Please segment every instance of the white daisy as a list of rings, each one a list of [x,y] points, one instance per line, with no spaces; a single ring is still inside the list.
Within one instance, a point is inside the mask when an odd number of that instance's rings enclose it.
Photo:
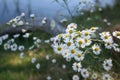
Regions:
[[[88,70],[83,68],[81,71],[81,74],[83,78],[88,78],[89,77],[89,73]]]
[[[35,16],[35,14],[32,14],[30,16],[33,20]]]
[[[113,34],[113,36],[118,38],[119,40],[120,38],[120,31],[114,31]]]
[[[67,29],[72,29],[70,28],[75,29],[77,28],[77,24],[75,23],[70,23],[67,27]]]
[[[108,42],[105,43],[105,48],[110,49],[112,49],[113,45],[113,43],[112,43],[108,41]]]
[[[91,27],[90,30],[90,32],[96,32],[97,29],[98,31],[98,27]]]
[[[109,74],[105,74],[102,76],[102,80],[112,80],[112,78]]]
[[[23,45],[20,45],[18,48],[19,51],[23,51],[25,49]]]
[[[92,79],[96,80],[98,77],[97,73],[93,73],[92,75]]]
[[[72,67],[74,71],[80,72],[82,67],[82,66],[80,62],[78,63],[75,62],[75,64],[74,62]]]
[[[85,29],[87,30],[84,30],[80,33],[82,33],[82,37],[84,38],[88,38],[88,40],[91,36],[91,30]]]
[[[18,38],[20,35],[21,34],[17,34],[13,35],[14,38]]]
[[[83,53],[82,55],[83,51],[77,51],[74,57],[75,60],[78,61],[82,61],[84,59],[84,55]]]
[[[92,47],[93,53],[97,55],[99,55],[101,51],[100,46],[98,44],[94,44]]]
[[[4,45],[4,50],[6,50],[10,49],[10,44],[6,43]]]
[[[87,46],[91,45],[92,41],[90,39],[86,38],[84,38],[85,46]]]
[[[17,25],[17,26],[21,26],[25,24],[24,23],[22,20],[18,22]]]
[[[38,62],[36,65],[37,70],[38,69],[40,69],[40,64]]]
[[[69,47],[73,45],[74,44],[72,39],[66,38],[64,41],[67,46]]]
[[[78,75],[73,75],[72,80],[79,80],[80,79]]]
[[[61,54],[62,53],[64,49],[64,45],[62,44],[58,45],[54,45],[54,50],[57,54]]]
[[[34,56],[31,61],[31,63],[35,63],[36,62],[36,58]]]
[[[51,76],[47,76],[46,78],[47,80],[51,80],[52,79]]]
[[[63,69],[66,69],[66,65],[64,63],[62,66]]]
[[[15,43],[11,45],[11,51],[16,51],[18,46],[17,45],[16,43]]]
[[[74,46],[71,46],[69,49],[70,56],[73,57],[77,54],[75,53],[79,50]]]
[[[30,34],[31,33],[26,33],[22,36],[25,38],[29,38]]]
[[[56,59],[52,59],[52,62],[53,64],[56,63]]]
[[[77,47],[85,48],[85,42],[83,38],[78,38],[80,37],[77,38],[75,44],[76,42]]]
[[[22,59],[24,55],[24,53],[22,51],[20,54],[20,58]]]
[[[107,71],[111,70],[112,66],[113,66],[112,61],[111,59],[106,59],[103,64],[103,68]]]
[[[104,32],[100,33],[100,38],[105,42],[111,42],[112,44],[113,40],[113,39],[110,33],[111,32]]]

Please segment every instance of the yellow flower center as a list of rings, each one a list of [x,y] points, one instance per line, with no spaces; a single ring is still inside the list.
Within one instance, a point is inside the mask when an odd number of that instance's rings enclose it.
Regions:
[[[60,47],[58,47],[57,50],[60,51],[63,49]]]
[[[67,42],[67,46],[71,46],[71,42]]]
[[[77,64],[76,67],[79,68],[81,67]]]
[[[75,50],[71,50],[71,53],[74,54],[75,52]]]
[[[69,34],[65,34],[66,39],[68,36],[69,38]]]
[[[69,30],[69,33],[73,33],[73,30]]]
[[[78,43],[81,45],[83,43],[82,39],[81,41],[80,39]]]
[[[92,27],[91,30],[94,31],[95,29],[95,27]]]
[[[62,37],[62,34],[57,35],[60,37]]]
[[[84,39],[87,44],[89,40],[88,39]]]
[[[107,42],[108,45],[110,45],[110,42]]]
[[[97,47],[93,50],[98,51],[100,49]]]
[[[77,56],[80,58],[81,56],[80,52]]]
[[[70,26],[70,28],[74,28],[74,26]]]
[[[76,33],[80,36],[81,36],[81,32],[79,31]]]
[[[107,35],[105,35],[104,38],[107,39],[110,37]]]
[[[120,36],[120,32],[117,32],[117,36]]]
[[[88,36],[89,34],[89,32],[87,30],[85,33],[85,36]]]

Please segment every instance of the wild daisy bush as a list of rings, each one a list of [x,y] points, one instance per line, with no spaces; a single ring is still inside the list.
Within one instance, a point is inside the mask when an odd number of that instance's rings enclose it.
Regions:
[[[120,31],[115,31],[112,33],[104,31],[106,32],[103,32],[99,33],[96,31],[100,28],[96,27],[92,27],[89,29],[81,30],[77,30],[77,24],[73,23],[72,23],[68,25],[66,31],[65,29],[65,33],[60,34],[50,39],[52,45],[51,45],[54,50],[56,54],[63,56],[68,62],[72,62],[73,65],[71,66],[76,73],[81,74],[82,77],[86,79],[90,79],[91,78],[95,80],[99,78],[97,77],[101,77],[100,80],[114,80],[110,75],[111,70],[114,65],[113,66],[113,61],[110,55],[111,55],[112,52],[111,51],[113,50],[117,52],[120,52],[120,48],[119,44],[115,43],[113,39],[113,36],[119,39],[120,39]],[[73,80],[79,80],[79,79],[78,75],[74,75],[73,78]],[[100,72],[101,76],[96,73],[99,72]]]

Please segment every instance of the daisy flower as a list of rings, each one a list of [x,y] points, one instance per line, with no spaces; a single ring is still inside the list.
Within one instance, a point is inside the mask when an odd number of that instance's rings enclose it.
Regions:
[[[72,67],[74,71],[80,72],[82,67],[82,66],[80,62],[78,63],[75,62],[75,64],[74,62]]]
[[[73,75],[72,80],[79,80],[80,79],[78,75]]]
[[[75,23],[70,23],[67,27],[67,29],[76,29],[77,28],[77,24]]]
[[[16,43],[15,43],[11,45],[11,51],[16,51],[18,47]]]
[[[92,75],[92,79],[96,80],[98,77],[97,73],[93,73]]]
[[[102,80],[112,80],[112,78],[109,74],[105,74],[102,76]]]
[[[81,71],[81,74],[83,78],[88,78],[89,77],[89,73],[87,69],[83,68]]]
[[[92,47],[93,52],[95,55],[99,55],[101,51],[100,46],[96,44],[95,43]]]
[[[118,38],[119,40],[120,38],[120,31],[114,31],[113,34],[113,36]]]
[[[113,66],[112,61],[111,59],[106,59],[103,64],[103,68],[107,71],[111,70],[112,66]]]
[[[10,44],[6,43],[4,45],[4,50],[6,50],[10,49]]]
[[[40,69],[40,64],[38,62],[36,65],[37,70],[38,69]]]
[[[83,53],[82,55],[83,51],[77,51],[74,57],[75,60],[78,61],[82,61],[84,59],[84,55]]]
[[[78,37],[78,39],[77,37],[75,44],[76,42],[77,47],[85,48],[85,42],[83,38]]]

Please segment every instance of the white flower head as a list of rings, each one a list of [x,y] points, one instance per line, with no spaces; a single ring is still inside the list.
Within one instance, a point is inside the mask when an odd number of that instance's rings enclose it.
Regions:
[[[72,67],[74,71],[80,72],[82,67],[82,66],[80,62],[78,63],[75,62],[75,64],[74,62]]]
[[[23,45],[20,45],[18,48],[19,51],[23,51],[25,49]]]
[[[36,65],[37,70],[38,69],[40,69],[40,64],[38,62]]]
[[[22,59],[24,55],[24,53],[22,51],[20,54],[20,58]]]
[[[52,63],[56,63],[56,59],[52,59]]]
[[[85,46],[87,46],[91,45],[92,41],[88,38],[84,38]]]
[[[113,36],[119,39],[120,39],[120,31],[114,31],[113,34]]]
[[[85,48],[85,42],[83,38],[79,38],[79,36],[76,40],[76,43],[77,47]]]
[[[111,70],[112,66],[113,66],[112,61],[111,59],[106,59],[103,64],[103,68],[107,71]]]
[[[85,58],[84,57],[83,51],[77,51],[74,57],[75,60],[77,61],[81,61]]]
[[[51,80],[52,79],[51,76],[47,76],[46,78],[47,80]]]
[[[32,14],[30,16],[33,20],[35,16],[35,14]]]
[[[4,50],[6,50],[10,49],[10,44],[6,43],[4,45]]]
[[[81,71],[81,74],[83,78],[88,78],[89,77],[89,73],[88,70],[83,68]]]
[[[45,58],[47,59],[45,60],[47,60],[51,59],[50,58],[49,54],[48,56],[47,54]]]
[[[21,13],[21,17],[25,17],[25,13],[23,13],[25,12]]]
[[[89,38],[87,39],[91,38],[91,33],[92,35],[91,30],[85,29],[87,30],[84,30],[80,33],[82,33],[82,37],[85,38]]]
[[[25,24],[24,23],[22,20],[18,22],[17,25],[17,26],[21,26]]]
[[[66,65],[64,63],[62,66],[63,69],[66,69]]]
[[[92,79],[95,79],[96,80],[98,77],[97,73],[93,73],[92,75]]]
[[[100,33],[100,38],[105,42],[111,42],[112,44],[113,40],[113,39],[110,33],[111,32],[104,32]]]
[[[72,80],[79,80],[80,79],[78,75],[73,75]]]
[[[31,61],[31,63],[35,63],[36,62],[36,58],[33,57]]]
[[[77,24],[75,23],[70,23],[67,27],[67,29],[76,29],[77,28]]]
[[[109,74],[105,74],[102,76],[102,80],[112,80],[112,78]]]
[[[11,45],[11,51],[16,51],[18,46],[17,45],[16,43],[15,43]]]
[[[14,38],[18,38],[20,35],[21,34],[17,34],[13,35]]]
[[[58,54],[61,54],[62,53],[64,49],[64,45],[62,44],[58,45],[57,43],[55,46],[54,44],[54,48],[53,46],[55,52]]]
[[[99,55],[101,51],[100,46],[98,44],[94,44],[92,47],[93,52],[95,55]]]

